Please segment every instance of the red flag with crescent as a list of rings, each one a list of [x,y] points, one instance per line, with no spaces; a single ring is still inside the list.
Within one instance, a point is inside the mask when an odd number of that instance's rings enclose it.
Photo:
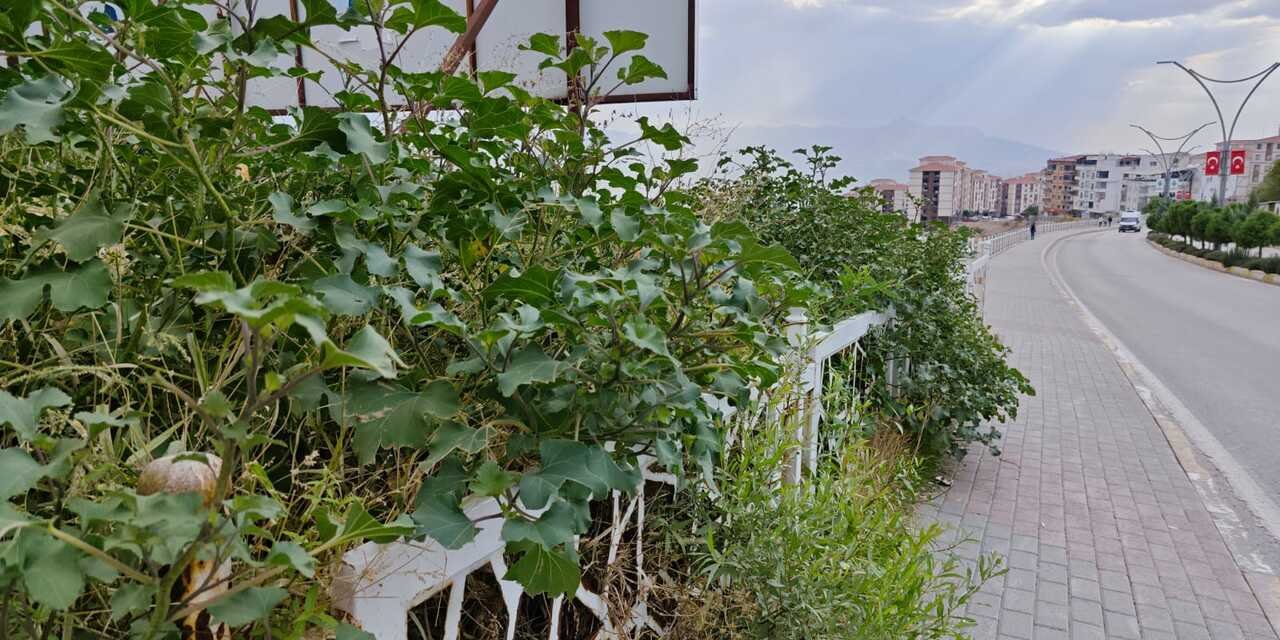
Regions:
[[[1230,158],[1230,175],[1241,175],[1245,174],[1246,166],[1247,154],[1246,150],[1232,150]]]
[[[1205,170],[1204,172],[1206,176],[1215,176],[1220,175],[1220,154],[1215,151],[1206,152],[1205,159]]]

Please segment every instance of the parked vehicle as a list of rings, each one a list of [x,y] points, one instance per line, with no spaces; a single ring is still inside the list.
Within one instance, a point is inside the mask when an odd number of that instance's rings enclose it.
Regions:
[[[1130,231],[1137,232],[1141,231],[1141,214],[1135,211],[1131,212],[1125,212],[1121,214],[1120,221],[1118,226],[1120,232]]]

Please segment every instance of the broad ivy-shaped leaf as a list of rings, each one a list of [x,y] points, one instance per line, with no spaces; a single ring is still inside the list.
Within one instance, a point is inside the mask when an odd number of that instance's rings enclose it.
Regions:
[[[274,543],[266,561],[268,565],[288,566],[296,570],[304,576],[309,578],[314,577],[316,564],[315,558],[308,553],[301,545],[291,541],[278,540]]]
[[[630,60],[627,66],[619,69],[617,75],[618,79],[625,84],[631,85],[638,84],[648,79],[655,78],[660,78],[664,79],[668,77],[664,69],[659,65],[641,55],[634,55]]]
[[[56,227],[47,232],[47,237],[63,246],[66,255],[73,261],[82,262],[96,256],[98,249],[103,246],[119,243],[123,237],[125,223],[132,215],[132,208],[125,204],[117,204],[111,214],[107,212],[100,199],[96,193],[89,196],[78,210]]]
[[[516,477],[493,461],[486,461],[476,471],[469,485],[470,491],[476,494],[489,497],[494,497],[502,495],[511,487],[515,485]]]
[[[82,554],[68,545],[44,536],[33,537],[32,542],[36,549],[27,549],[27,557],[32,560],[25,568],[22,574],[28,596],[34,601],[56,610],[63,611],[71,607],[79,596],[84,587],[84,575],[79,564]]]
[[[428,535],[448,549],[457,549],[473,540],[478,530],[462,510],[460,502],[466,484],[466,475],[457,459],[451,458],[440,465],[434,474],[424,480],[414,502],[415,508],[412,517],[420,533]]]
[[[537,509],[545,507],[552,496],[558,493],[566,482],[573,482],[585,488],[596,498],[604,498],[612,489],[632,494],[639,482],[640,474],[633,468],[623,468],[602,448],[568,440],[546,440],[540,446],[541,467],[537,471],[525,474],[520,481],[520,499],[528,508]]]
[[[198,292],[195,298],[196,304],[217,306],[245,320],[254,328],[260,328],[273,323],[285,328],[304,317],[318,319],[327,318],[327,312],[317,301],[303,294],[299,286],[272,280],[259,279],[245,287],[236,290],[230,276],[222,272],[195,272],[174,279],[171,284],[178,288],[192,289]],[[308,325],[308,330],[312,330],[315,325]]]
[[[289,195],[282,192],[274,192],[268,196],[268,200],[272,206],[273,213],[272,217],[274,221],[293,227],[300,233],[308,234],[316,228],[316,222],[308,217],[297,215],[294,211],[294,199]]]
[[[651,352],[666,357],[670,357],[665,332],[657,326],[650,323],[641,318],[637,318],[624,323],[622,334],[632,344]]]
[[[540,382],[551,382],[557,379],[560,371],[561,363],[549,357],[538,348],[534,346],[528,346],[518,351],[512,356],[508,365],[504,371],[496,376],[499,388],[503,395],[509,397],[513,395],[520,386]]]
[[[364,255],[367,269],[370,273],[378,276],[389,277],[395,275],[398,269],[398,263],[388,255],[383,247],[377,244],[356,236],[351,228],[343,226],[335,229],[335,238],[339,246],[347,251]]]
[[[437,252],[430,252],[411,244],[406,247],[404,255],[406,269],[410,277],[420,286],[432,293],[444,286],[440,276],[442,266],[441,255]]]
[[[317,516],[317,529],[323,540],[336,544],[350,542],[367,541],[383,544],[391,542],[414,533],[414,527],[404,516],[391,523],[383,523],[373,518],[359,502],[352,502],[341,522],[335,523],[330,521],[325,511],[320,511]]]
[[[0,501],[6,501],[12,497],[22,495],[36,486],[45,473],[43,465],[33,460],[27,452],[16,448],[0,450],[0,469],[4,469],[0,476]]]
[[[369,369],[376,372],[384,378],[394,378],[396,374],[396,367],[405,365],[388,342],[370,326],[366,325],[349,341],[346,349],[339,349],[330,342],[325,343],[326,352],[322,363],[325,368],[331,368],[348,366]]]
[[[648,35],[642,32],[627,30],[612,30],[603,32],[603,35],[608,42],[613,55],[618,56],[628,52],[643,49],[647,41]]]
[[[59,139],[53,130],[63,123],[63,108],[71,99],[71,88],[58,76],[50,74],[35,80],[29,80],[8,90],[0,102],[0,134],[6,134],[21,126],[26,140],[31,145]]]
[[[433,465],[451,454],[456,450],[461,450],[470,454],[475,454],[483,450],[492,434],[492,429],[487,427],[479,428],[472,428],[453,421],[446,421],[439,425],[432,434],[430,445],[430,454],[424,463],[429,466]]]
[[[557,550],[548,550],[539,544],[531,542],[516,542],[507,545],[507,551],[521,555],[519,559],[509,567],[503,579],[519,582],[530,595],[544,594],[552,598],[559,596],[571,596],[576,592],[581,580],[581,572],[576,558],[566,552]]]
[[[366,115],[355,113],[344,113],[338,115],[339,129],[346,137],[346,143],[349,150],[354,153],[363,154],[372,164],[379,164],[387,160],[390,147],[389,143],[377,141]]]
[[[40,415],[45,409],[66,406],[71,403],[71,398],[57,388],[46,387],[32,392],[25,398],[16,397],[4,390],[0,390],[0,425],[9,425],[15,430],[22,441],[29,441],[35,438]]]
[[[340,623],[337,628],[336,633],[336,640],[377,640],[375,636],[367,632],[357,628],[347,623]]]
[[[688,138],[681,134],[669,122],[659,128],[650,124],[648,117],[643,116],[637,119],[642,133],[642,139],[654,142],[668,151],[677,151],[690,142]]]
[[[536,543],[548,549],[572,542],[574,536],[585,532],[585,528],[576,509],[567,502],[561,501],[556,503],[534,521],[521,518],[505,520],[502,532],[502,538],[509,542],[527,541]]]
[[[285,589],[277,587],[250,587],[228,597],[223,598],[209,606],[208,610],[213,619],[224,623],[233,628],[242,626],[264,618],[289,594]]]
[[[0,320],[21,320],[33,313],[43,299],[46,288],[50,289],[50,300],[56,310],[70,312],[83,308],[96,309],[105,305],[112,287],[112,280],[104,264],[96,260],[69,271],[47,271],[34,274],[18,280],[0,278],[0,300],[5,301],[0,306]]]
[[[336,314],[352,316],[362,316],[369,312],[377,301],[378,295],[377,290],[357,283],[347,274],[335,274],[315,281],[313,285],[314,290],[321,295],[325,308]]]
[[[552,304],[555,300],[556,290],[560,275],[540,266],[534,266],[515,277],[505,273],[487,287],[482,294],[486,301],[492,302],[500,298],[504,298],[512,302],[521,302],[539,307]]]
[[[610,223],[618,237],[625,242],[630,242],[636,240],[640,234],[640,225],[639,221],[632,217],[627,215],[621,208],[615,208],[610,215]]]
[[[453,417],[460,409],[460,402],[455,388],[448,381],[434,381],[420,392],[379,384],[354,385],[349,391],[346,412],[356,421],[354,446],[362,463],[370,463],[379,447],[420,447],[426,445],[435,422]]]
[[[405,34],[411,30],[434,26],[442,27],[454,33],[461,33],[466,30],[467,23],[466,18],[438,0],[409,0],[400,4],[407,5],[398,7],[387,22],[387,27]]]

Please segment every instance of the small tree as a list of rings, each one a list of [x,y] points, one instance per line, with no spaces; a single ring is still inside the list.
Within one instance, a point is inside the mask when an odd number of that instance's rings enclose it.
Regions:
[[[1233,240],[1238,247],[1246,251],[1253,248],[1257,248],[1260,256],[1262,247],[1270,245],[1274,238],[1272,229],[1278,219],[1275,215],[1263,210],[1256,210],[1234,227]]]
[[[1038,216],[1040,211],[1039,207],[1036,205],[1030,205],[1024,209],[1022,215],[1029,218]]]
[[[1203,246],[1203,243],[1208,240],[1208,229],[1212,220],[1217,214],[1217,210],[1207,207],[1200,207],[1198,211],[1190,220],[1190,235]]]
[[[1220,210],[1214,210],[1206,228],[1205,239],[1209,242],[1213,243],[1215,250],[1220,250],[1222,244],[1232,241],[1233,227],[1233,220],[1227,212]]]
[[[1192,221],[1200,209],[1200,203],[1192,201],[1179,201],[1170,208],[1167,213],[1165,233],[1181,236],[1186,240],[1190,239],[1192,228]]]

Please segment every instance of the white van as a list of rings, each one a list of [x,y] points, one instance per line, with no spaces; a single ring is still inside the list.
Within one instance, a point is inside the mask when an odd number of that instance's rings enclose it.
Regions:
[[[1129,231],[1138,232],[1141,230],[1141,213],[1134,211],[1130,211],[1121,213],[1118,229],[1121,232]]]

